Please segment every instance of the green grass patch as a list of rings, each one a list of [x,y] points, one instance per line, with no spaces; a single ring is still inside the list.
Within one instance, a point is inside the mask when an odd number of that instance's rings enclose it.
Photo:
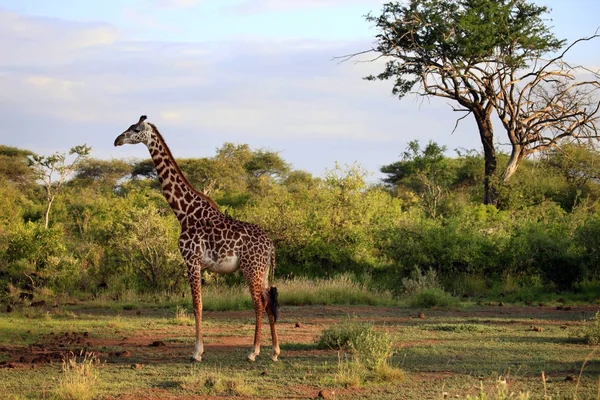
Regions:
[[[346,387],[357,387],[368,382],[393,382],[398,383],[404,379],[404,374],[401,370],[390,365],[390,360],[394,352],[394,339],[386,332],[376,331],[372,324],[361,322],[354,319],[350,319],[323,330],[317,341],[317,347],[322,348],[340,349],[337,372],[333,378],[335,384]]]
[[[458,299],[441,289],[432,288],[434,289],[425,289],[417,293],[411,297],[409,303],[411,307],[418,308],[448,308],[457,306],[459,303]]]
[[[590,321],[586,321],[586,323],[581,330],[577,335],[583,342],[589,345],[595,346],[600,345],[600,312],[596,312],[594,316]]]
[[[181,388],[187,393],[198,395],[227,396],[236,396],[249,397],[256,394],[256,387],[241,373],[231,373],[231,371],[224,371],[220,369],[210,370],[203,368],[197,368],[192,366],[189,373],[179,380]]]
[[[459,333],[481,333],[485,332],[498,331],[499,327],[478,324],[462,323],[451,324],[445,323],[437,324],[434,325],[430,324],[422,326],[422,329],[432,331],[448,332]]]

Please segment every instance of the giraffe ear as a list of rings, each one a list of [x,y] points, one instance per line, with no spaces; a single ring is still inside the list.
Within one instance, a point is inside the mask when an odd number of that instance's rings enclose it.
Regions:
[[[142,123],[143,122],[147,119],[147,116],[146,115],[142,115],[139,120],[138,124]]]

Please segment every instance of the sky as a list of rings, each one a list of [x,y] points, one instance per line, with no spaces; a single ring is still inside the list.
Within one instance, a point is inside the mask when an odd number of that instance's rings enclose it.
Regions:
[[[400,101],[391,94],[392,82],[367,82],[360,78],[383,69],[381,64],[347,62],[339,63],[334,57],[371,48],[377,31],[363,19],[365,14],[380,12],[383,0],[0,0],[0,144],[32,150],[40,155],[67,151],[74,145],[88,143],[95,158],[148,158],[148,151],[143,145],[114,148],[114,138],[144,114],[159,128],[176,158],[212,157],[225,141],[276,151],[295,168],[320,176],[336,164],[359,164],[377,180],[380,167],[399,160],[409,141],[418,139],[423,145],[432,140],[447,147],[449,156],[457,149],[482,149],[474,122],[469,117],[452,133],[457,117],[446,101],[408,96]],[[539,0],[535,3],[550,6],[549,22],[556,36],[570,41],[593,34],[600,25],[600,2],[596,0]],[[600,39],[574,49],[568,60],[600,69]],[[502,144],[502,134],[497,130],[498,141]]]

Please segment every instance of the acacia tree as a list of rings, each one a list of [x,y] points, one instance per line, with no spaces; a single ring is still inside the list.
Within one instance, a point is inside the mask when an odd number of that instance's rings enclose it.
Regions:
[[[75,155],[75,159],[68,163],[66,154],[58,153],[48,156],[31,155],[30,166],[33,168],[36,178],[43,183],[46,196],[46,210],[44,216],[44,225],[47,230],[49,223],[49,218],[52,205],[56,197],[62,189],[65,182],[75,171],[81,162],[86,159],[91,151],[91,147],[84,145],[73,146],[70,150],[69,155]]]
[[[504,181],[509,180],[522,159],[531,154],[557,145],[565,137],[592,138],[597,136],[596,124],[598,103],[593,101],[593,93],[598,87],[597,81],[577,82],[574,73],[578,68],[569,66],[562,58],[572,46],[544,63],[542,57],[558,50],[566,44],[551,33],[543,18],[549,9],[521,0],[411,0],[407,2],[392,2],[384,4],[381,16],[367,15],[367,21],[374,23],[378,31],[375,46],[369,50],[343,57],[347,59],[363,54],[374,52],[387,61],[383,73],[364,78],[370,80],[394,80],[392,92],[400,98],[409,93],[445,98],[456,102],[452,109],[465,113],[456,123],[471,114],[475,119],[483,147],[484,161],[484,204],[496,203],[495,179],[497,166],[492,117],[495,110],[507,132],[512,150],[510,160],[501,175]],[[594,40],[595,36],[579,40]]]

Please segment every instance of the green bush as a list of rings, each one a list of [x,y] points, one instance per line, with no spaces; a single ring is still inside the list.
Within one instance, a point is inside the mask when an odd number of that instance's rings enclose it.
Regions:
[[[436,271],[431,268],[428,269],[426,273],[422,273],[421,268],[417,267],[411,272],[410,277],[402,279],[403,294],[413,296],[425,290],[434,289],[441,289],[441,285]]]
[[[324,329],[316,341],[317,347],[323,349],[334,349],[339,350],[348,349],[353,341],[360,335],[367,331],[372,330],[372,326],[368,324],[360,322],[354,318],[348,318],[344,323],[338,324],[328,328]]]
[[[410,300],[410,306],[414,308],[432,308],[434,307],[445,308],[457,305],[458,301],[457,299],[441,289],[426,289],[413,296]]]
[[[354,355],[356,361],[368,369],[375,371],[384,367],[393,354],[393,339],[388,333],[375,331],[372,326],[367,326],[360,331],[356,331],[350,338],[349,343],[349,347]]]
[[[317,341],[318,348],[327,348],[348,351],[352,353],[354,358],[354,362],[370,370],[374,371],[384,367],[393,353],[393,339],[388,333],[375,330],[372,324],[361,322],[354,319],[349,319],[345,322],[323,330]]]
[[[600,344],[600,312],[596,312],[596,313],[590,324],[585,326],[583,332],[583,338],[586,343],[590,345],[596,345]]]

